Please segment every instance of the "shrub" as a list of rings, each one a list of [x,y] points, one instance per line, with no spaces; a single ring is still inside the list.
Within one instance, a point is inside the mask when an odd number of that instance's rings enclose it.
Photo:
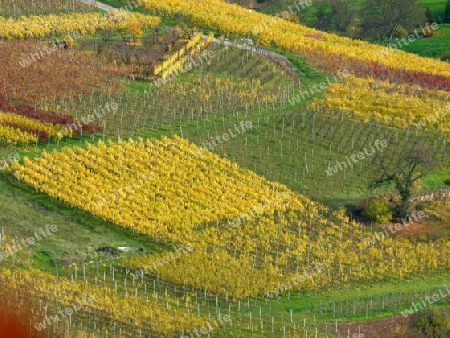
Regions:
[[[405,28],[400,25],[398,25],[394,32],[393,36],[398,37],[404,37],[408,36],[408,32]]]
[[[402,326],[401,325],[397,323],[395,328],[393,332],[393,337],[396,338],[401,338],[405,336],[407,332],[407,328]]]
[[[377,198],[379,199],[373,199],[368,203],[367,207],[363,209],[363,214],[366,218],[370,220],[378,223],[382,223],[387,222],[392,219],[392,212],[388,204],[385,200]]]
[[[450,177],[448,180],[447,178],[444,182],[445,184],[450,186]]]
[[[441,57],[441,61],[445,61],[450,62],[450,52],[444,52]]]
[[[426,337],[449,337],[450,333],[450,319],[445,313],[439,312],[435,309],[426,309],[410,316],[409,325],[417,331],[421,333]]]

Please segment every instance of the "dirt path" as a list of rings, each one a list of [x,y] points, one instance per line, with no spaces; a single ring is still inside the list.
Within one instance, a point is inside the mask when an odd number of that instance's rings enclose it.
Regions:
[[[103,10],[108,12],[112,11],[116,11],[120,10],[116,8],[102,3],[94,0],[81,0],[86,4],[90,5],[94,5],[97,7]]]

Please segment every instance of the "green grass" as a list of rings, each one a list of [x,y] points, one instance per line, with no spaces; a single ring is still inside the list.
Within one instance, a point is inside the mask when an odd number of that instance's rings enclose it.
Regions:
[[[421,0],[421,2],[425,8],[428,7],[430,7],[430,9],[436,19],[437,17],[438,16],[443,17],[443,15],[446,3],[446,0]]]
[[[293,66],[297,69],[301,83],[305,87],[313,85],[325,80],[326,76],[322,73],[315,69],[314,69],[308,64],[305,61],[302,57],[295,53],[278,48],[269,48],[270,50],[286,57]]]
[[[161,250],[160,246],[154,244],[147,238],[120,227],[116,226],[93,215],[68,205],[34,189],[22,186],[17,186],[17,180],[8,174],[0,171],[0,207],[2,211],[1,226],[5,228],[5,232],[12,238],[28,238],[35,232],[49,224],[54,224],[59,228],[54,236],[48,237],[32,246],[30,259],[34,266],[42,270],[70,263],[80,263],[92,260],[96,261],[109,258],[109,255],[95,252],[98,248],[108,246],[112,247],[127,246],[138,248],[143,248],[148,251]],[[36,157],[40,152],[37,148],[27,152],[18,152],[23,156]],[[83,143],[72,143],[71,145],[83,146]]]
[[[444,180],[450,179],[450,169],[448,168],[446,169],[436,170],[424,177],[423,181],[423,185],[425,190],[432,190],[436,188],[445,186]]]
[[[321,293],[304,293],[303,298],[293,293],[293,299],[289,300],[285,299],[273,304],[273,309],[282,312],[286,312],[290,309],[303,314],[305,316],[311,317],[311,313],[308,314],[308,310],[313,304],[316,308],[323,304],[331,303],[335,302],[340,303],[345,302],[349,303],[354,302],[364,302],[368,299],[389,294],[393,295],[402,293],[403,294],[427,291],[437,288],[447,285],[450,273],[443,273],[442,275],[428,276],[417,278],[401,280],[394,282],[385,282],[373,285],[367,285],[363,284],[346,289],[335,289],[329,292]],[[383,309],[378,309],[367,317],[364,314],[347,316],[346,320],[354,320],[378,318],[397,314],[402,310],[409,307],[411,303],[400,304],[396,312],[390,307],[383,311]],[[330,314],[322,316],[322,320],[333,319],[334,317]],[[449,304],[442,304],[448,306]]]
[[[150,85],[148,81],[145,81],[137,80],[135,81],[128,81],[128,88],[131,93],[143,93],[149,90]]]
[[[289,9],[288,7],[293,5],[294,1],[288,0],[278,0],[272,1],[268,0],[269,4],[257,10],[267,14],[273,15],[278,12]],[[420,2],[423,8],[430,7],[430,9],[435,16],[443,14],[447,0],[421,0]],[[357,6],[357,7],[361,7],[365,0],[359,0]],[[310,7],[314,8],[314,1],[312,1],[313,5]]]
[[[16,187],[1,180],[0,185],[0,206],[2,210],[2,225],[5,229],[5,233],[11,238],[18,239],[32,237],[34,232],[44,228],[48,224],[57,226],[58,230],[54,235],[45,238],[30,247],[30,258],[33,262],[33,266],[41,270],[52,269],[56,266],[109,259],[109,255],[96,252],[99,247],[109,247],[128,246],[138,248],[144,248],[150,252],[154,250],[148,241],[141,237],[135,236],[129,231],[123,230],[91,215],[53,200],[42,194],[31,191],[22,191]]]
[[[408,39],[405,39],[406,43],[400,39],[394,39],[393,43],[400,49],[407,52],[417,54],[421,56],[428,57],[440,58],[443,54],[450,51],[450,24],[438,24],[438,29],[434,31],[433,37],[429,38],[423,38],[408,42]],[[418,34],[422,35],[421,29],[417,29]]]

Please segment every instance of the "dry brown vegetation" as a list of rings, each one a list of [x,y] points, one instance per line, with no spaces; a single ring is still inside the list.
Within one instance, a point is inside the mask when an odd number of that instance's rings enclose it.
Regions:
[[[45,98],[52,101],[54,97],[63,98],[89,94],[96,90],[113,86],[113,80],[125,72],[122,67],[104,63],[91,55],[76,49],[60,47],[53,49],[47,44],[38,42],[34,40],[15,40],[7,42],[0,42],[0,95],[7,95],[9,100],[32,104]],[[23,62],[26,58],[29,64]]]

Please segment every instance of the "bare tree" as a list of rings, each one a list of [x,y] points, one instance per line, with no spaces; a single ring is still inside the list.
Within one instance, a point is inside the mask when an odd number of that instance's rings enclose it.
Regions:
[[[385,184],[394,184],[395,188],[399,195],[400,200],[396,206],[395,212],[402,218],[406,218],[411,207],[411,200],[415,184],[424,177],[429,170],[433,167],[433,159],[430,148],[416,144],[404,150],[400,156],[393,158],[392,154],[388,155],[385,153],[378,153],[374,159],[374,163],[380,170],[380,176],[371,184],[370,188],[375,188]]]

